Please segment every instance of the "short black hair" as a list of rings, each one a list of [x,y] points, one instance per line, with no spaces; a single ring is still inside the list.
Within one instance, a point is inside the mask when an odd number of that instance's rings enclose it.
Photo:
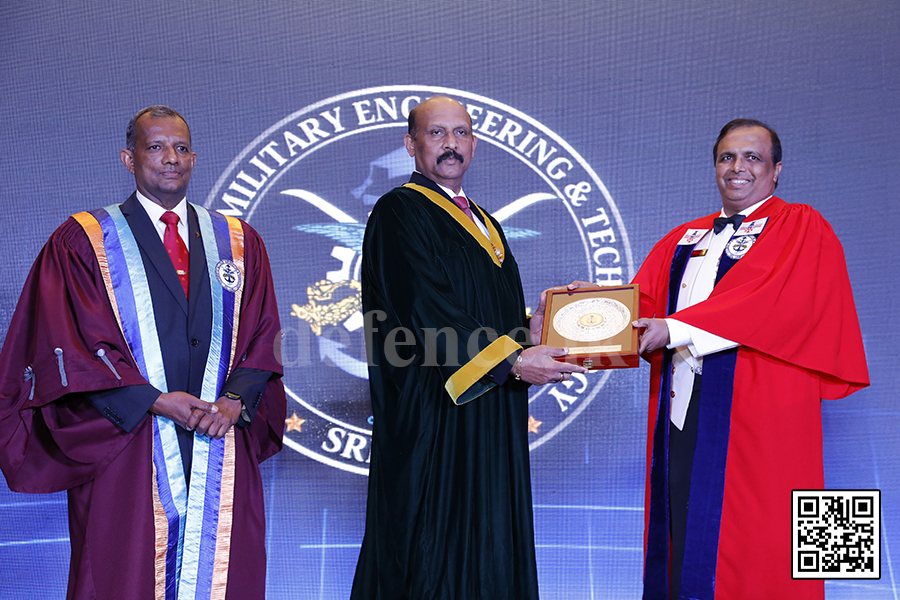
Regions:
[[[772,146],[772,155],[773,165],[777,165],[782,159],[782,148],[780,140],[775,130],[768,125],[758,120],[752,119],[735,119],[726,124],[721,130],[716,140],[713,151],[714,155],[714,165],[718,158],[717,154],[719,142],[731,131],[738,128],[747,127],[761,127],[767,130],[770,134]]]
[[[170,107],[162,105],[154,105],[142,109],[133,116],[126,127],[126,149],[130,151],[134,151],[136,142],[135,135],[135,126],[140,117],[146,114],[150,114],[151,118],[174,117],[180,118],[185,124],[188,129],[189,143],[190,141],[190,130],[185,118],[179,113]]]

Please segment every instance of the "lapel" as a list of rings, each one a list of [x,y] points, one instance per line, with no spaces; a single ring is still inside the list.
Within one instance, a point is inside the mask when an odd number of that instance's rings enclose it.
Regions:
[[[145,258],[145,267],[148,277],[152,277],[151,271],[163,282],[186,315],[187,313],[187,300],[173,265],[154,225],[133,193],[120,207],[131,229],[135,239]],[[190,251],[191,261],[191,273],[194,268],[194,246],[192,233]],[[195,215],[191,222],[196,221]]]
[[[696,244],[686,245],[676,245],[670,268],[668,302],[666,315],[670,315],[674,312],[677,305],[678,293],[687,263]],[[691,227],[691,229],[701,229],[705,227]]]
[[[188,204],[189,254],[189,266],[190,270],[189,285],[189,289],[190,299],[199,300],[201,291],[205,282],[208,278],[208,272],[203,241],[199,229],[199,223],[196,212],[190,204]]]

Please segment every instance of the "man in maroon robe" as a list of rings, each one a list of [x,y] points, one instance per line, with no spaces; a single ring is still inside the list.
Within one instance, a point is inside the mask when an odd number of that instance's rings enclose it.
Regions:
[[[677,227],[655,246],[633,281],[640,285],[642,318],[634,323],[642,329],[640,351],[651,360],[646,507],[644,599],[701,598],[821,599],[825,594],[822,580],[792,580],[791,541],[791,490],[824,488],[820,399],[839,399],[868,385],[868,375],[858,321],[841,246],[827,222],[810,206],[787,203],[773,195],[782,168],[780,140],[772,129],[760,122],[740,119],[724,126],[714,148],[717,181],[723,210]]]
[[[280,449],[286,408],[277,345],[280,328],[268,260],[261,238],[246,224],[186,203],[185,193],[197,155],[190,151],[190,133],[183,117],[169,107],[153,106],[138,112],[128,125],[122,161],[135,178],[137,190],[124,204],[73,216],[54,232],[29,273],[0,356],[0,465],[12,491],[43,493],[67,490],[71,547],[68,598],[134,599],[174,598],[179,586],[196,590],[196,597],[265,598],[264,509],[259,463]],[[176,497],[198,506],[173,515],[167,508]],[[207,456],[219,456],[217,480],[208,478]],[[213,505],[194,488],[220,486]],[[191,526],[204,535],[192,552]],[[180,216],[171,230],[160,212]],[[192,553],[199,564],[187,564]]]

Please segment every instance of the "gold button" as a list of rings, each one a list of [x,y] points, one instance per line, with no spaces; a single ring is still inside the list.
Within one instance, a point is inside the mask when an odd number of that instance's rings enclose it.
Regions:
[[[675,393],[673,390],[671,393],[671,397],[673,397],[674,398],[676,394]]]
[[[682,288],[686,288],[687,286],[686,282],[685,284],[684,282],[682,285]]]

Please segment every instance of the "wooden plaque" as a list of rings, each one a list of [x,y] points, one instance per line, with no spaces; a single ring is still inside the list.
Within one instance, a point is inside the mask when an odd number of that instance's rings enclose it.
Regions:
[[[556,360],[579,364],[589,369],[633,368],[639,366],[638,343],[638,330],[630,324],[639,317],[640,298],[638,285],[586,288],[569,291],[550,291],[546,302],[541,343],[555,347],[568,347],[567,355]]]

